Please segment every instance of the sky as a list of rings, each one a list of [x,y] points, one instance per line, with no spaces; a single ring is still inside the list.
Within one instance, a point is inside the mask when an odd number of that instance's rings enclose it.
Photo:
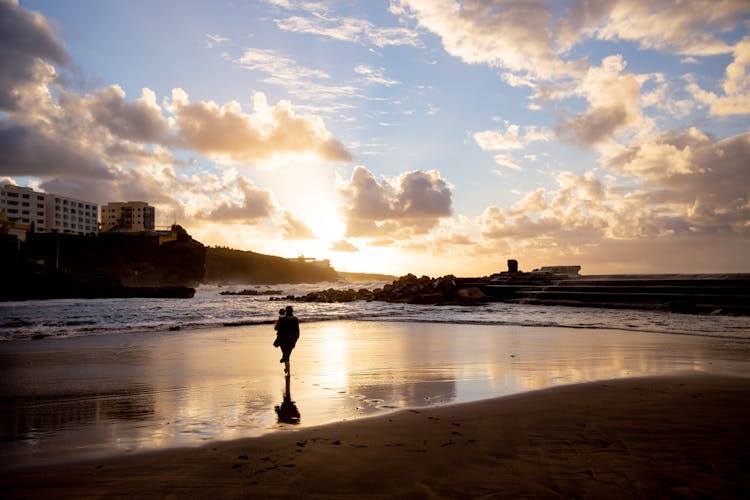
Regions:
[[[94,202],[145,201],[156,207],[157,225],[180,224],[201,243],[283,256],[328,259],[338,271],[428,275],[484,276],[505,270],[507,259],[516,259],[524,272],[546,265],[582,265],[581,274],[750,272],[750,3],[745,0],[583,0],[579,1],[493,0],[255,0],[251,1],[143,0],[0,0],[0,181]]]

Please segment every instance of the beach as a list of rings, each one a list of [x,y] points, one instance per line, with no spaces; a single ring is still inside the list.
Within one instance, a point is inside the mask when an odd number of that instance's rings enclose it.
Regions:
[[[741,497],[750,492],[750,433],[745,426],[750,419],[749,341],[742,339],[602,329],[366,321],[326,321],[302,324],[302,337],[292,357],[292,376],[285,380],[268,325],[188,331],[50,339],[0,344],[3,437],[0,487],[4,497],[202,497],[210,494],[222,497],[440,497],[579,498],[684,496]]]
[[[749,379],[701,375],[638,378],[573,385],[473,403],[422,410],[405,410],[399,413],[254,438],[215,443],[198,448],[170,450],[128,457],[21,470],[3,476],[2,485],[5,498],[213,497],[218,498],[485,498],[746,498],[750,490]]]

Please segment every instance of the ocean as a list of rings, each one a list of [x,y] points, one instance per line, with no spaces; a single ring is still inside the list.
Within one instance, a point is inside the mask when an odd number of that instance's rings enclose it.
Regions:
[[[125,454],[139,451],[189,446],[382,414],[403,409],[467,402],[567,384],[630,377],[699,372],[746,376],[750,362],[750,317],[688,315],[670,312],[493,303],[469,306],[391,304],[382,302],[308,303],[284,299],[331,287],[350,288],[345,283],[319,283],[310,285],[238,286],[201,286],[192,299],[75,299],[0,303],[0,468]],[[292,377],[284,377],[271,325],[282,306],[293,304],[303,332],[292,356]],[[245,288],[267,291],[280,290],[282,295],[220,295]],[[293,404],[296,421],[288,421],[279,409]],[[376,288],[384,283],[366,283],[355,287]]]
[[[44,338],[66,338],[84,336],[115,335],[124,333],[177,331],[273,323],[280,307],[291,303],[302,323],[335,320],[424,322],[445,323],[630,330],[634,331],[746,339],[750,338],[750,317],[704,316],[656,311],[494,303],[466,306],[395,304],[380,302],[312,303],[283,300],[287,295],[301,296],[309,292],[331,288],[377,288],[385,283],[372,282],[352,284],[333,283],[295,284],[264,286],[200,286],[192,299],[160,299],[142,298],[110,299],[64,299],[36,301],[0,302],[0,341],[20,341]],[[220,295],[226,291],[238,291],[247,288],[260,291],[261,295]],[[261,293],[281,291],[281,295]]]

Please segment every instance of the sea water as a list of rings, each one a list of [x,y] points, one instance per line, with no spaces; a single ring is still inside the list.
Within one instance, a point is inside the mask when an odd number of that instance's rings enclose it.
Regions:
[[[0,340],[7,341],[99,335],[114,335],[131,332],[160,332],[271,323],[276,319],[279,307],[291,304],[302,323],[332,320],[397,321],[529,326],[554,326],[595,329],[612,329],[750,339],[750,317],[736,317],[723,315],[705,316],[658,311],[496,303],[464,306],[450,305],[423,305],[360,301],[337,303],[298,302],[284,299],[289,296],[301,296],[312,291],[330,288],[377,288],[384,283],[363,283],[354,285],[338,283],[318,283],[265,286],[200,286],[192,299],[123,298],[119,299],[62,299],[35,301],[0,302]],[[250,287],[260,295],[222,295],[221,292],[234,292]]]
[[[667,312],[491,303],[471,306],[408,305],[361,301],[335,304],[297,302],[284,298],[330,287],[348,288],[347,283],[251,287],[267,293],[259,295],[222,295],[221,291],[237,291],[248,286],[201,286],[193,299],[73,299],[0,303],[0,407],[0,468],[122,454],[152,449],[187,446],[357,418],[403,409],[465,402],[577,382],[688,372],[704,372],[745,376],[750,370],[750,317],[688,315]],[[293,356],[291,377],[285,378],[272,342],[278,309],[290,303],[301,321],[303,333]],[[290,424],[276,409],[293,402],[297,421]]]

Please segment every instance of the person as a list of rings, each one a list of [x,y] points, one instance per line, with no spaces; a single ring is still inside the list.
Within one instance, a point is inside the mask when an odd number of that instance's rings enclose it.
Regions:
[[[280,310],[279,308],[279,316],[274,324],[274,329],[277,330],[277,326],[281,320],[285,315],[286,311],[285,308],[281,308]],[[275,347],[279,347],[279,340],[278,333],[273,343],[274,348]]]
[[[285,315],[278,320],[275,326],[277,334],[277,338],[275,342],[281,348],[282,354],[280,361],[285,364],[285,373],[290,374],[290,355],[295,346],[299,336],[299,320],[294,316],[292,306],[286,306],[285,311]]]

